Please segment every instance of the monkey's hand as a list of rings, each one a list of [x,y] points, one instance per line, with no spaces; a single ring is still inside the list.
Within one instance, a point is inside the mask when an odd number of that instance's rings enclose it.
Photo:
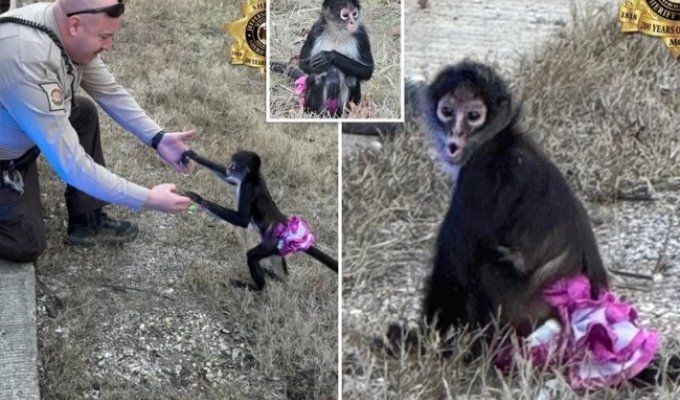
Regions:
[[[189,149],[185,142],[196,134],[196,130],[188,130],[190,131],[176,132],[169,132],[164,135],[158,144],[157,151],[161,158],[179,172],[189,172],[189,164],[185,164],[182,155]]]
[[[323,51],[313,56],[310,62],[310,67],[314,73],[318,73],[325,72],[332,64],[332,52]]]
[[[188,165],[190,161],[190,160],[196,157],[196,153],[195,152],[191,150],[186,150],[188,151],[183,152],[181,156],[180,161],[186,165]]]
[[[204,201],[204,199],[199,195],[193,192],[189,191],[185,192],[183,192],[182,195],[189,198],[194,202],[200,205],[202,205]]]

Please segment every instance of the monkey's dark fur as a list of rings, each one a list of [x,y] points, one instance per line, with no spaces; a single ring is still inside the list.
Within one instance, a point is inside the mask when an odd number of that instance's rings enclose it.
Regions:
[[[584,274],[590,279],[593,299],[608,286],[607,279],[587,213],[557,168],[519,126],[520,106],[513,98],[504,81],[490,68],[482,64],[466,61],[442,70],[430,85],[420,87],[412,98],[421,99],[411,109],[419,116],[440,155],[452,142],[449,137],[454,121],[443,122],[437,115],[438,103],[442,97],[461,88],[481,99],[488,109],[485,123],[472,133],[464,149],[467,153],[460,163],[444,158],[457,175],[452,199],[436,240],[433,271],[427,279],[423,304],[423,319],[426,325],[419,330],[421,334],[431,326],[444,338],[449,329],[467,326],[473,328],[493,327],[492,320],[500,315],[500,327],[511,327],[521,336],[526,336],[547,319],[557,316],[555,310],[543,299],[542,290],[561,278]],[[422,348],[414,331],[407,331],[398,324],[392,324],[387,335],[392,347],[401,343]],[[632,381],[637,384],[652,384],[664,378],[659,373],[661,362],[658,358]],[[666,377],[677,381],[680,376],[680,356],[670,355]],[[489,328],[486,332],[487,339],[493,332]],[[450,350],[444,349],[443,355],[450,354]]]
[[[343,134],[350,134],[374,136],[380,136],[384,135],[389,136],[393,136],[399,133],[403,130],[403,123],[366,123],[354,122],[352,123],[342,123],[342,130]]]
[[[448,136],[449,128],[437,118],[434,112],[437,102],[442,96],[461,86],[473,91],[486,104],[489,111],[485,124],[473,134],[467,146],[472,152],[460,169],[450,206],[441,227],[436,244],[434,268],[428,280],[424,308],[426,323],[433,323],[442,334],[451,327],[458,327],[468,324],[475,327],[485,326],[500,309],[501,324],[511,324],[521,335],[530,333],[534,326],[552,316],[554,310],[542,299],[541,290],[558,279],[583,273],[591,280],[593,297],[607,286],[607,278],[587,214],[558,169],[517,125],[519,112],[505,83],[489,68],[480,64],[465,62],[443,70],[428,88],[429,102],[425,104],[428,129],[437,146],[441,146]],[[509,255],[516,255],[515,260],[509,260]]]
[[[277,237],[273,237],[272,232],[279,223],[285,224],[288,219],[278,208],[270,194],[260,173],[261,159],[256,153],[247,151],[240,151],[234,154],[228,167],[210,161],[190,150],[184,153],[182,157],[183,162],[187,163],[191,159],[206,167],[226,182],[237,187],[236,192],[238,208],[236,211],[225,208],[215,203],[205,200],[197,194],[192,192],[183,193],[200,206],[216,216],[234,225],[246,228],[252,223],[261,235],[262,242],[247,252],[247,261],[251,276],[255,282],[255,286],[244,284],[238,281],[232,282],[240,287],[246,286],[255,290],[262,290],[265,284],[264,271],[260,264],[261,259],[270,258],[275,263],[279,263],[286,274],[288,273],[285,258],[279,253]],[[338,262],[314,246],[304,251],[337,273],[338,269]]]
[[[412,85],[410,112],[418,118],[431,138],[435,149],[442,155],[449,149],[454,121],[443,122],[437,115],[438,103],[442,97],[461,88],[481,100],[488,110],[484,124],[472,132],[463,151],[462,161],[455,162],[442,156],[447,166],[455,172],[456,183],[450,205],[437,237],[433,270],[427,280],[423,305],[423,320],[428,327],[433,326],[444,338],[449,329],[467,326],[474,328],[486,327],[500,314],[500,326],[512,326],[520,335],[528,335],[537,325],[554,316],[554,310],[542,299],[542,289],[559,279],[583,273],[590,278],[593,297],[607,286],[607,276],[599,255],[594,235],[586,212],[557,168],[519,127],[520,105],[514,101],[504,81],[488,67],[472,61],[444,68],[429,85]]]

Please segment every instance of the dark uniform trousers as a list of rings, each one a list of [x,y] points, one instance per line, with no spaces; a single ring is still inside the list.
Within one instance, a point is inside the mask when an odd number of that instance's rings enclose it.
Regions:
[[[24,181],[24,193],[20,194],[7,185],[0,183],[0,257],[15,262],[33,262],[44,252],[46,245],[46,239],[41,200],[37,163],[34,161],[20,170]],[[80,143],[85,150],[97,164],[105,165],[101,146],[99,121],[96,106],[92,101],[84,97],[76,97],[76,106],[72,109],[69,119],[71,124],[78,134]],[[70,217],[93,214],[92,212],[101,208],[107,203],[92,197],[68,185],[66,186],[65,195],[67,210]]]

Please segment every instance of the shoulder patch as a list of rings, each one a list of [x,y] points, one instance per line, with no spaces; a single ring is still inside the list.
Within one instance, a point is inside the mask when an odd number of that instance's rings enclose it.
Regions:
[[[49,107],[49,111],[61,111],[65,110],[64,101],[64,93],[58,84],[54,83],[47,84],[41,84],[40,86],[45,93],[47,97],[47,102]]]

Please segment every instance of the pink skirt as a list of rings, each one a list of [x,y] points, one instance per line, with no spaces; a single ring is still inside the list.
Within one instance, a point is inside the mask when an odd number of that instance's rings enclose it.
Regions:
[[[622,301],[610,291],[603,291],[596,300],[591,299],[589,281],[584,275],[558,281],[544,291],[543,295],[547,302],[558,310],[559,320],[553,319],[547,321],[524,340],[521,347],[525,357],[529,357],[536,366],[546,367],[554,360],[558,360],[567,368],[570,385],[575,389],[592,388],[617,385],[635,376],[648,366],[653,359],[660,345],[659,334],[655,331],[644,329],[639,324],[637,312],[633,306]],[[508,369],[512,364],[513,354],[509,347],[504,347],[505,351],[501,350],[496,359],[496,365],[502,369]]]
[[[307,87],[307,81],[308,75],[304,75],[295,80],[295,93],[298,97],[299,103],[301,108],[304,109],[305,105],[305,94]],[[330,114],[335,114],[339,107],[339,103],[337,99],[331,98],[326,99],[326,109]]]
[[[300,217],[294,215],[290,216],[286,224],[279,223],[272,233],[278,240],[278,244],[277,246],[281,255],[285,255],[309,249],[315,243],[315,237],[312,233],[307,223]]]

